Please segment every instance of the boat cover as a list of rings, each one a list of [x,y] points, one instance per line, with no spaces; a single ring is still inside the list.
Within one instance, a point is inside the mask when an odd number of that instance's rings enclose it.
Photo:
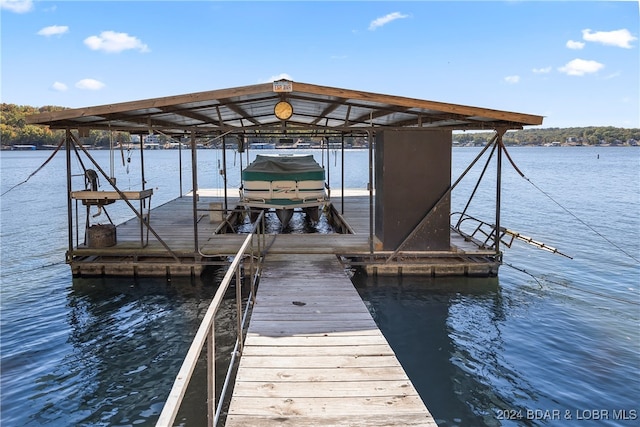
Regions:
[[[281,181],[286,180],[295,181],[318,180],[324,181],[325,176],[325,171],[315,160],[312,155],[293,155],[285,156],[281,155],[275,156],[257,155],[256,159],[242,171],[242,179],[248,181]]]

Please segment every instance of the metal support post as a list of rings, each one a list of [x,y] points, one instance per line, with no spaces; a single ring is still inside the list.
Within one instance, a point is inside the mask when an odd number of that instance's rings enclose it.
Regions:
[[[208,426],[211,427],[215,424],[215,410],[216,406],[215,397],[215,317],[212,321],[207,342],[207,414]]]
[[[192,129],[191,134],[192,172],[192,176],[193,218],[194,242],[194,252],[199,252],[198,235],[198,220],[197,205],[198,200],[197,164],[197,159],[196,140],[195,131]]]
[[[71,194],[72,190],[71,171],[71,146],[72,142],[71,131],[68,127],[66,130],[65,142],[67,174],[67,199],[68,221],[68,242],[67,263],[71,262],[73,247],[73,210]]]
[[[496,186],[496,202],[495,225],[496,223],[495,232],[495,238],[494,242],[495,246],[495,252],[498,257],[500,254],[500,233],[501,193],[501,183],[502,163],[503,141],[503,136],[507,129],[497,129],[498,135],[496,143],[498,147],[497,157]]]
[[[368,139],[369,167],[369,179],[368,183],[369,197],[369,244],[370,254],[374,254],[374,204],[373,193],[374,189],[373,180],[373,174],[374,170],[373,163],[373,132],[370,130],[367,131]]]
[[[243,338],[242,317],[243,319],[242,310],[242,299],[241,290],[242,284],[240,271],[241,267],[239,264],[236,271],[236,304],[237,308],[236,312],[237,320],[237,330],[238,350],[241,355],[243,351]],[[241,254],[237,256],[242,256]]]

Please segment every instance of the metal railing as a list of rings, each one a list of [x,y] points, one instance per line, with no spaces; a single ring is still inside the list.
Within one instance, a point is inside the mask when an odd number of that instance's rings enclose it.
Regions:
[[[264,255],[262,251],[265,247],[265,227],[264,212],[262,212],[252,226],[250,231],[229,267],[212,300],[207,310],[179,371],[156,425],[158,427],[168,427],[173,425],[200,355],[205,345],[207,346],[207,391],[208,425],[213,426],[217,425],[235,361],[243,351],[244,328],[250,308],[255,302],[255,289],[259,274],[261,261]],[[234,276],[236,283],[236,315],[237,319],[236,342],[229,365],[219,400],[216,405],[215,397],[215,318]],[[250,293],[243,315],[242,306],[242,278],[241,272],[243,265],[245,275],[250,281]],[[247,257],[249,259],[248,274],[244,261]]]

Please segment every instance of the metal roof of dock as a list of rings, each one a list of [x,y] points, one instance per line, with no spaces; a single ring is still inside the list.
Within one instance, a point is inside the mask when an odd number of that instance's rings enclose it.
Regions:
[[[127,131],[133,133],[145,133],[156,130],[168,134],[182,134],[193,131],[199,135],[219,134],[224,132],[281,131],[285,127],[289,133],[299,129],[317,129],[325,132],[346,133],[359,133],[382,128],[470,130],[511,129],[520,129],[526,126],[542,124],[543,117],[533,115],[447,103],[316,85],[285,80],[275,82],[97,106],[42,113],[27,118],[29,123],[47,125],[54,129],[98,129]],[[274,115],[274,104],[284,100],[293,106],[293,115],[283,122]]]

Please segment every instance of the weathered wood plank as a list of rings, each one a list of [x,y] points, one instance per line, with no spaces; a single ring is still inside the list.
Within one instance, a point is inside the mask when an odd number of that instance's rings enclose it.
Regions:
[[[277,321],[281,321],[285,322],[290,321],[298,322],[313,321],[321,321],[336,314],[344,314],[349,313],[351,319],[360,321],[369,320],[371,316],[367,313],[357,312],[350,306],[343,306],[346,310],[341,310],[337,308],[333,310],[328,310],[323,311],[310,309],[308,310],[298,310],[287,307],[281,308],[281,310],[269,313],[263,312],[254,313],[252,316],[252,321],[268,321],[272,322]],[[291,317],[295,315],[295,321]],[[353,310],[348,310],[350,308]]]
[[[354,345],[328,345],[322,346],[318,345],[298,346],[294,345],[284,346],[264,346],[256,345],[255,340],[253,345],[244,348],[242,357],[253,356],[260,356],[264,357],[273,356],[285,356],[289,357],[306,356],[310,354],[318,356],[351,356],[355,357],[377,355],[395,355],[388,345],[382,344]]]
[[[346,415],[344,416],[406,414],[420,414],[419,408],[424,406],[419,396],[396,396],[344,397],[294,398],[243,397],[237,400],[237,404],[229,407],[229,414],[248,414],[261,416],[320,416],[324,414],[335,416]],[[429,413],[425,409],[425,415]]]
[[[256,327],[249,332],[256,333],[256,329],[259,328],[260,334],[268,336],[281,335],[296,335],[319,334],[325,333],[327,334],[343,332],[354,332],[375,330],[377,327],[373,320],[361,320],[349,322],[342,320],[323,320],[319,321],[311,321],[299,322],[291,321],[274,323],[270,321],[255,321]]]
[[[328,368],[348,368],[391,367],[400,367],[399,363],[394,355],[383,355],[375,354],[367,356],[337,356],[333,355],[321,356],[310,355],[302,356],[270,356],[266,357],[258,356],[250,356],[244,355],[242,359],[242,367],[246,369],[248,368],[305,369]]]
[[[228,427],[274,425],[386,425],[407,425],[436,426],[400,364],[337,260],[331,255],[304,257],[298,255],[287,260],[281,257],[270,258],[265,263],[238,371],[226,423]]]
[[[286,288],[264,290],[262,297],[264,300],[265,304],[280,300],[281,308],[292,308],[289,306],[297,306],[300,312],[304,312],[306,306],[317,306],[317,308],[329,308],[333,305],[325,301],[329,295],[333,302],[338,303],[345,307],[352,307],[353,310],[358,309],[363,310],[366,306],[360,301],[353,301],[353,298],[358,297],[357,293],[337,291],[333,292],[331,288],[327,289],[317,289],[307,292],[303,290],[296,292],[292,292]]]
[[[310,387],[307,383],[295,382],[274,382],[270,383],[256,382],[242,382],[235,384],[234,395],[240,397],[298,398],[356,397],[410,395],[418,395],[409,380],[390,380],[388,381],[363,381],[341,382],[319,382]]]
[[[258,334],[250,334],[251,341],[245,345],[245,350],[249,345],[256,346],[266,346],[273,347],[278,346],[282,347],[289,346],[293,347],[342,346],[352,346],[357,347],[365,345],[389,345],[379,330],[377,331],[367,331],[367,333],[349,334],[344,333],[340,334],[319,334],[303,336],[293,336],[289,335],[281,336],[265,336]]]
[[[288,369],[254,368],[247,370],[239,369],[236,379],[236,383],[247,381],[248,382],[302,382],[307,383],[310,388],[316,383],[321,382],[384,381],[402,381],[407,380],[406,372],[400,367],[373,367],[371,368],[351,368],[337,369],[333,368],[315,369],[311,368],[305,369]]]
[[[344,337],[351,338],[369,335],[374,336],[378,336],[380,332],[373,329],[358,329],[350,331],[328,330],[322,330],[321,328],[311,329],[293,334],[291,330],[285,329],[272,328],[268,334],[262,333],[248,332],[246,337],[251,337],[253,340],[256,336],[261,337],[272,337],[276,338],[289,337],[316,337],[320,338],[333,337]]]
[[[423,414],[392,414],[358,415],[350,416],[342,415],[338,417],[331,415],[325,415],[320,417],[310,416],[257,416],[241,414],[232,414],[227,417],[227,425],[254,427],[316,427],[320,426],[325,427],[396,427],[400,426],[411,427],[437,427],[437,425],[431,417]]]

